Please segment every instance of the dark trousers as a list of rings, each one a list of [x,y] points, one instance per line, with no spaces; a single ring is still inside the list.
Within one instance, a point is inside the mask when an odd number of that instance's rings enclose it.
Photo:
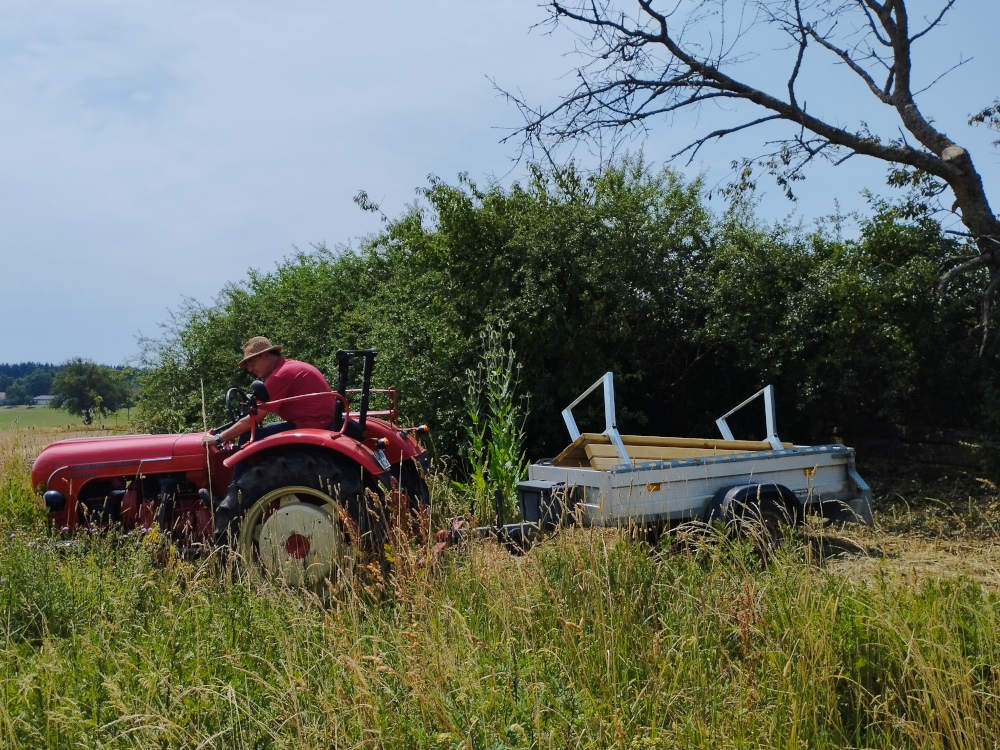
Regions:
[[[292,422],[286,421],[282,421],[256,427],[254,440],[258,440],[286,431],[295,429],[296,425]]]
[[[296,426],[293,422],[287,421],[282,421],[260,426],[257,426],[254,432],[254,441],[258,441],[276,434],[294,429]],[[240,462],[234,469],[233,480],[234,485],[244,472],[244,462]],[[249,441],[249,433],[246,433],[244,437]]]
[[[225,495],[215,510],[216,536],[217,543],[222,543],[228,540],[233,522],[239,510],[239,480],[245,472],[246,462],[239,462],[234,469],[232,482]],[[285,431],[295,429],[295,423],[283,421],[255,427],[254,436],[254,441],[260,440]],[[249,440],[249,432],[245,437]]]

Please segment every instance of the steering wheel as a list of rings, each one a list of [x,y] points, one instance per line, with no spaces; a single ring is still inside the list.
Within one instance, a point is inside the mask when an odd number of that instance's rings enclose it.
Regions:
[[[248,412],[244,393],[236,387],[231,387],[226,393],[225,402],[227,414],[231,421],[235,421],[245,416]]]

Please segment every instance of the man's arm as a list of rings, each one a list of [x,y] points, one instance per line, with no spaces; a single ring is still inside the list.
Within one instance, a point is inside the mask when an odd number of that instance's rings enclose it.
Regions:
[[[247,415],[225,430],[217,434],[207,433],[203,436],[203,444],[219,447],[223,444],[231,441],[250,430],[252,417],[251,415]]]

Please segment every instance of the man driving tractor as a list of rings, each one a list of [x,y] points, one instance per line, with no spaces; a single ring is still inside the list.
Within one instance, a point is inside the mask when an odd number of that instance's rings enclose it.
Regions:
[[[257,336],[248,340],[243,347],[243,357],[239,363],[240,367],[246,369],[256,378],[264,381],[270,400],[278,400],[300,395],[331,392],[331,388],[322,374],[315,366],[305,362],[285,358],[281,353],[282,345],[274,345],[265,336]],[[299,399],[281,405],[276,411],[283,421],[256,428],[255,437],[259,439],[288,430],[298,428],[328,428],[332,422],[334,415],[334,400],[329,398]],[[249,414],[218,434],[206,433],[203,438],[204,444],[219,447],[250,431],[253,417]],[[256,420],[261,421],[265,415],[259,415]]]
[[[256,378],[264,381],[269,400],[276,401],[296,396],[333,392],[320,370],[308,363],[286,358],[281,354],[282,346],[273,344],[266,336],[255,336],[244,344],[239,366],[246,369]],[[261,439],[282,432],[298,428],[329,428],[334,418],[334,398],[302,398],[279,405],[277,412],[282,421],[254,429],[254,439]],[[216,507],[216,535],[221,537],[239,506],[239,482],[245,466],[239,463],[235,469],[232,483]],[[266,414],[244,416],[231,426],[218,433],[207,432],[203,437],[202,442],[219,450],[227,443],[251,431],[252,420],[261,421]]]

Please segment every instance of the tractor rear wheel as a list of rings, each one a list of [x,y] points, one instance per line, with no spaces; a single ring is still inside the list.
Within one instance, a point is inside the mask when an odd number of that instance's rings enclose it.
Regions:
[[[411,534],[414,540],[421,542],[425,541],[430,532],[430,491],[422,472],[415,460],[408,460],[401,465],[399,476],[400,488],[407,497]]]
[[[360,467],[336,456],[302,451],[287,451],[270,456],[248,468],[240,479],[240,510],[229,526],[230,543],[247,563],[257,566],[265,573],[294,586],[300,586],[320,592],[326,588],[328,582],[336,588],[352,584],[360,564],[375,560],[381,562],[386,527],[381,509],[373,506],[363,484]]]

